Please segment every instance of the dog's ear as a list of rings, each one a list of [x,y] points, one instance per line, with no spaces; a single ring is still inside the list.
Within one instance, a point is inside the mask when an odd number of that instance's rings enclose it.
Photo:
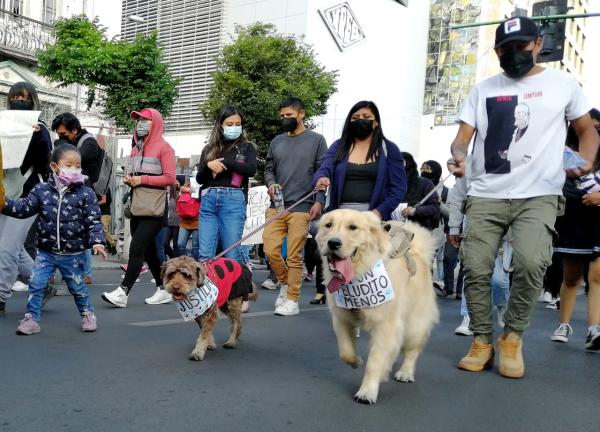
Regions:
[[[204,264],[200,263],[196,263],[196,269],[197,287],[199,287],[203,286],[204,282],[205,273]]]
[[[372,234],[372,238],[375,243],[380,254],[386,254],[388,251],[391,245],[389,237],[386,232],[384,227],[382,225],[377,216],[373,215],[373,218],[369,218],[370,226],[370,233]],[[391,229],[391,225],[388,224],[390,229]]]
[[[165,262],[161,264],[161,268],[160,275],[161,283],[164,279],[165,273],[167,266],[167,262]]]

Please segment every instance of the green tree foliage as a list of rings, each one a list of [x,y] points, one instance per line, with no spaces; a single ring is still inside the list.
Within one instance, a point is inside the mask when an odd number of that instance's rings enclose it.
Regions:
[[[178,94],[179,81],[170,74],[166,64],[162,63],[162,56],[156,32],[148,36],[139,34],[133,42],[113,40],[109,41],[106,36],[106,29],[95,20],[91,21],[85,16],[78,16],[71,18],[58,20],[55,24],[55,43],[38,52],[39,74],[63,85],[80,84],[88,87],[87,104],[89,109],[96,100],[100,100],[103,114],[115,121],[116,125],[130,131],[134,123],[129,118],[129,112],[146,107],[152,107],[158,110],[166,117],[170,114],[174,102]]]
[[[249,26],[237,28],[237,38],[230,44],[225,46],[217,61],[217,70],[213,75],[213,82],[208,99],[200,106],[206,121],[214,122],[220,107],[225,104],[232,104],[241,109],[245,116],[246,130],[251,140],[257,144],[258,150],[259,168],[256,176],[261,178],[264,171],[264,162],[270,142],[279,131],[280,122],[277,111],[279,103],[286,97],[293,95],[302,99],[306,106],[306,116],[310,127],[310,118],[325,114],[328,100],[336,90],[337,71],[328,71],[316,61],[312,48],[294,37],[277,34],[273,25],[261,23],[256,23]]]

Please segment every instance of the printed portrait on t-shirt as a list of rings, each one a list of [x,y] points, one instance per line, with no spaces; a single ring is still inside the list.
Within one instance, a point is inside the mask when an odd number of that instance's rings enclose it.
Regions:
[[[502,96],[490,97],[486,99],[486,106],[488,122],[487,134],[484,143],[485,172],[489,174],[507,174],[511,172],[511,164],[508,158],[509,149],[514,140],[518,128],[517,123],[523,126],[522,115],[523,109],[519,107],[518,96]],[[519,140],[527,128],[529,121],[529,112],[527,108],[527,124],[522,132],[518,136]],[[520,119],[517,122],[517,111]]]

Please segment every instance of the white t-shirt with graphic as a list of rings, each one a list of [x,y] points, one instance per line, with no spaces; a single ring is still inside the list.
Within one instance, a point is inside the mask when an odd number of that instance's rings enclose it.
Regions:
[[[477,197],[504,199],[527,198],[548,195],[561,195],[565,177],[563,166],[563,153],[567,130],[566,120],[574,120],[586,114],[591,109],[577,81],[566,73],[552,69],[546,69],[542,72],[516,81],[501,73],[476,85],[470,93],[458,119],[476,128],[476,135],[473,150],[468,159],[468,194]]]

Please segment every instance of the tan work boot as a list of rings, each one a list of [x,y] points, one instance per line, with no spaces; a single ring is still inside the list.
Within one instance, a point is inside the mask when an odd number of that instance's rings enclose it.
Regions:
[[[522,354],[522,347],[523,343],[521,338],[518,334],[511,332],[507,335],[503,335],[498,338],[499,364],[499,372],[502,376],[510,378],[520,378],[524,376],[524,364]]]
[[[469,352],[459,361],[458,366],[459,369],[475,372],[479,372],[485,369],[492,367],[494,362],[494,350],[492,344],[485,343],[476,335],[471,345]]]

